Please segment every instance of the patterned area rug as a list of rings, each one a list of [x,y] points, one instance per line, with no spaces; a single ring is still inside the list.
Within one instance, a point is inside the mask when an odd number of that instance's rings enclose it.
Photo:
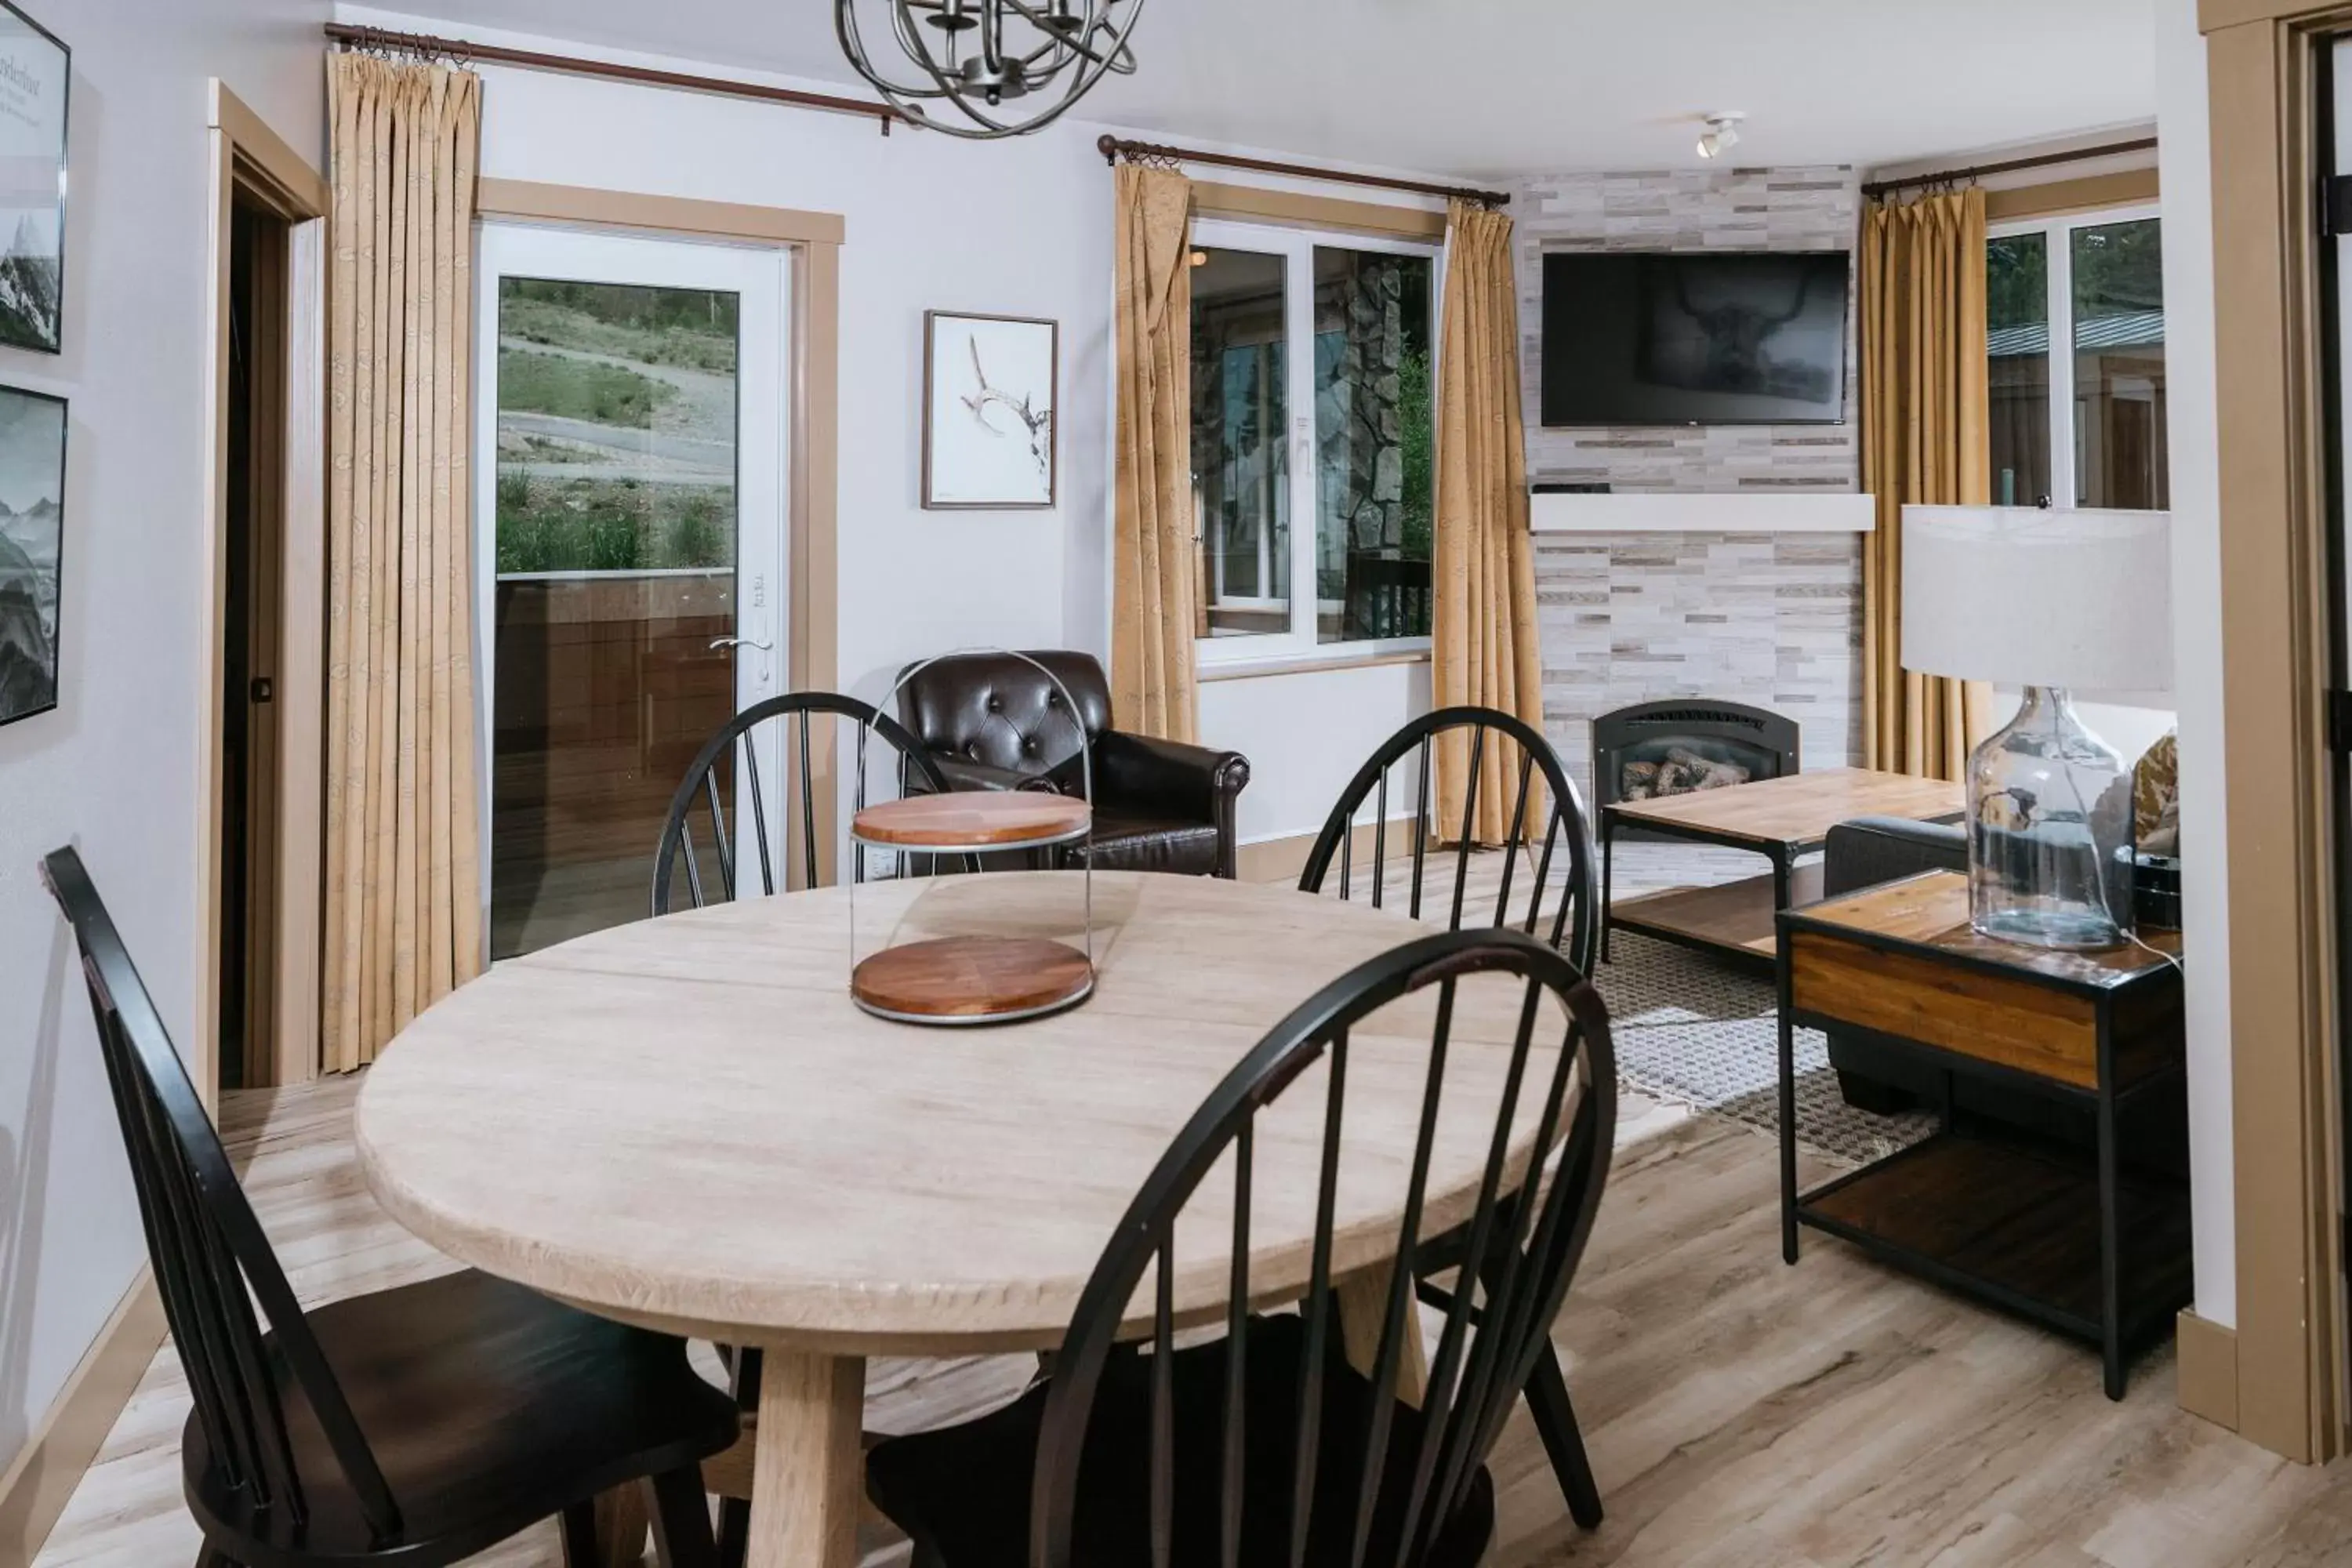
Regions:
[[[1627,1084],[1654,1097],[1732,1119],[1778,1136],[1776,994],[1774,984],[1670,943],[1619,930],[1612,937],[1613,961],[1601,966],[1596,981],[1611,1012],[1621,1077]],[[1935,1131],[1931,1115],[1877,1116],[1852,1108],[1843,1099],[1820,1032],[1800,1029],[1794,1041],[1799,1140],[1825,1155],[1854,1164],[1871,1161],[1917,1142]]]

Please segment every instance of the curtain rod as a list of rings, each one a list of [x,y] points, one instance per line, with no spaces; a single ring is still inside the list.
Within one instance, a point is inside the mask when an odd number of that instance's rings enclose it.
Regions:
[[[607,79],[641,85],[661,86],[855,115],[877,120],[884,135],[904,116],[882,103],[719,78],[713,78],[365,26],[329,23],[323,28],[326,37],[335,44],[357,49],[449,58],[464,63],[488,62],[565,74]]]
[[[1113,165],[1123,157],[1132,161],[1187,162],[1445,197],[1456,197],[1487,206],[1506,206],[1511,199],[1508,194],[1320,168],[1305,165],[1124,140],[1107,134],[1098,139],[1097,148]]]
[[[1980,165],[1947,170],[1894,180],[1866,183],[1861,187],[1864,197],[1874,198],[1906,190],[1938,184],[1970,183],[1992,175],[2088,161],[2098,158],[2155,150],[2158,145],[2158,139],[2151,137],[2060,153],[2048,153]]]

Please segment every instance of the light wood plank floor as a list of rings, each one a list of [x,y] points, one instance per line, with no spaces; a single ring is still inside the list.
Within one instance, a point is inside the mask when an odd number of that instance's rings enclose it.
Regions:
[[[1613,1563],[1633,1568],[1833,1568],[1852,1564],[2068,1568],[2267,1568],[2352,1562],[2352,1472],[2294,1468],[2177,1411],[2168,1353],[2141,1363],[2126,1402],[2104,1400],[2092,1352],[1950,1299],[1818,1237],[1795,1269],[1779,1263],[1773,1145],[1747,1129],[1701,1117],[1670,1127],[1622,1152],[1591,1254],[1556,1331],[1611,1517],[1595,1536],[1576,1531],[1525,1418],[1514,1420],[1493,1461],[1503,1502],[1496,1564]],[[448,1265],[376,1212],[348,1154],[352,1079],[244,1098],[226,1116],[257,1209],[308,1301],[429,1276]],[[174,1357],[163,1351],[38,1559],[38,1568],[146,1568],[193,1561],[197,1541],[179,1500],[176,1447],[187,1401]],[[1029,1363],[1017,1358],[951,1364],[877,1363],[869,1425],[886,1428],[956,1418],[1017,1389]],[[484,1568],[555,1568],[553,1533],[540,1530],[476,1560]]]
[[[1607,1564],[1643,1568],[2269,1568],[2352,1563],[2352,1468],[2323,1472],[2289,1465],[2178,1411],[2169,1352],[2141,1361],[2125,1403],[2105,1400],[2093,1352],[1946,1296],[1816,1236],[1794,1269],[1780,1264],[1773,1143],[1738,1125],[1633,1100],[1593,1246],[1556,1331],[1610,1516],[1593,1536],[1575,1530],[1525,1416],[1514,1419],[1492,1462],[1502,1500],[1496,1565]],[[355,1079],[230,1098],[224,1130],[299,1293],[310,1303],[429,1276],[449,1265],[376,1211],[350,1157],[349,1111]],[[152,1568],[193,1561],[197,1539],[179,1498],[177,1440],[188,1401],[169,1347],[156,1360],[35,1568]],[[956,1363],[876,1363],[867,1426],[887,1431],[961,1418],[1017,1389],[1031,1363],[1013,1358]],[[476,1568],[556,1568],[552,1531],[539,1530],[476,1560]],[[1670,849],[1624,885],[1745,872]],[[887,1534],[866,1541],[877,1556],[894,1553]]]

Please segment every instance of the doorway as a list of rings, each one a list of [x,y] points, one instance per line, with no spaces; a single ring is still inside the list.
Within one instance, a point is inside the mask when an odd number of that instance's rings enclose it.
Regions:
[[[703,742],[735,712],[784,689],[789,253],[776,249],[522,224],[484,224],[478,268],[478,604],[483,721],[486,926],[492,963],[646,916],[655,847],[672,795]]]
[[[279,926],[276,897],[281,834],[278,793],[280,736],[277,703],[284,606],[279,566],[285,555],[288,327],[292,225],[241,181],[232,192],[230,214],[226,485],[223,563],[219,813],[218,1086],[229,1089],[275,1083],[275,1010]]]

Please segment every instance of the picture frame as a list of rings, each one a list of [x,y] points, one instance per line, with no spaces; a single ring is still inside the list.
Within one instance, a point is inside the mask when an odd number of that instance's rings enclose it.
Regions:
[[[928,510],[1049,510],[1058,506],[1058,403],[1059,326],[1056,321],[932,310],[926,312],[921,504]]]
[[[63,551],[69,405],[64,397],[0,384],[0,727],[54,710],[59,705]]]
[[[9,0],[0,0],[0,345],[54,354],[61,353],[65,285],[71,52],[68,45]]]

